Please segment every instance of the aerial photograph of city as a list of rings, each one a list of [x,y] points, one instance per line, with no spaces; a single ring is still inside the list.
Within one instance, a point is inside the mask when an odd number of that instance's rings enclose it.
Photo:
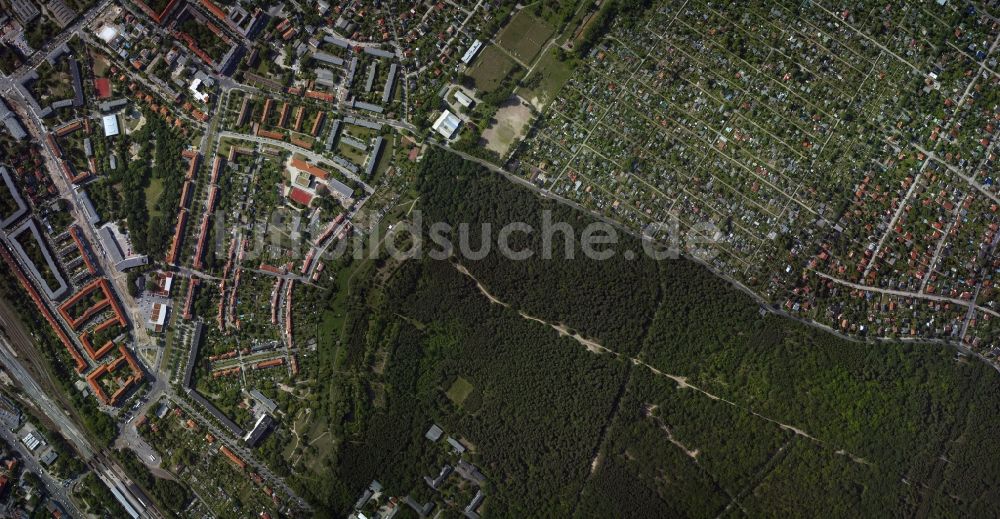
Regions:
[[[1000,178],[1000,0],[0,0],[0,518],[343,518],[347,519],[877,517],[1000,517],[1000,284]]]

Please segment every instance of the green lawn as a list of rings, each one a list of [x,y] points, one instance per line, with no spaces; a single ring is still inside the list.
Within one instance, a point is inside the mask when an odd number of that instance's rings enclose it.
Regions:
[[[338,142],[337,150],[339,154],[358,165],[359,167],[363,165],[368,155],[342,142]]]
[[[161,215],[161,211],[156,209],[156,205],[164,190],[164,183],[162,179],[156,178],[151,179],[149,186],[145,190],[146,205],[147,211],[150,216]]]
[[[259,75],[266,77],[270,74],[270,67],[271,61],[265,58],[261,59],[255,72]]]
[[[530,65],[547,40],[554,34],[554,28],[525,10],[520,10],[502,30],[498,37],[498,43],[523,62]]]
[[[575,65],[571,60],[561,61],[556,58],[557,53],[556,49],[552,49],[541,57],[531,74],[525,80],[526,87],[521,89],[517,92],[521,97],[530,102],[537,108],[542,107],[552,100],[572,75]]]
[[[336,445],[335,438],[331,432],[325,417],[317,417],[313,422],[309,430],[305,435],[308,445],[302,445],[304,452],[303,461],[309,471],[316,474],[322,474],[327,467],[326,463],[328,458],[332,455]]]
[[[452,383],[446,394],[449,399],[458,406],[462,406],[462,405],[475,388],[468,380],[460,376]]]
[[[501,50],[492,45],[488,45],[481,53],[478,59],[468,73],[475,81],[476,88],[481,91],[486,92],[491,92],[497,89],[501,83],[511,72],[514,69],[515,65]]]
[[[0,179],[0,219],[8,216],[18,209],[14,198],[4,183]]]

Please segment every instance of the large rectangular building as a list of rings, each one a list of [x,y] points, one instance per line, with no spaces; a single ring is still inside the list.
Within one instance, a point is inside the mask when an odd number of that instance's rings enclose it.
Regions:
[[[63,0],[49,0],[46,6],[47,10],[53,17],[60,28],[64,28],[72,22],[77,17],[77,12],[66,4]]]
[[[378,163],[384,144],[384,139],[382,136],[378,136],[375,141],[373,149],[366,166],[365,174],[367,178],[370,178],[373,174]]]
[[[352,197],[354,190],[345,184],[336,179],[332,178],[328,182],[329,187],[334,194],[342,198],[347,199]]]
[[[378,62],[372,62],[369,67],[364,89],[364,92],[367,93],[371,91],[373,86],[374,80],[377,74],[377,70]]]
[[[450,140],[455,134],[460,124],[460,119],[448,110],[444,110],[442,113],[432,126],[433,129],[446,139]]]
[[[248,447],[253,448],[260,444],[269,434],[271,432],[274,422],[273,418],[268,414],[263,414],[258,420],[252,430],[246,435],[244,439]]]
[[[382,104],[388,104],[392,97],[397,71],[397,64],[393,63],[390,67],[387,79],[383,89],[382,100]]]
[[[119,127],[117,117],[115,114],[111,114],[103,116],[102,121],[105,137],[110,137],[119,135]]]
[[[473,60],[481,49],[483,44],[483,42],[477,39],[473,43],[463,56],[461,60],[464,64],[469,65]]]
[[[28,208],[23,199],[20,195],[13,181],[7,168],[0,166],[0,176],[10,196],[16,205],[16,209],[9,214],[0,214],[0,228],[5,228],[12,224],[28,212]]]
[[[396,55],[393,53],[388,51],[373,47],[366,46],[362,50],[367,54],[381,58],[392,58]]]
[[[40,15],[40,12],[37,6],[30,0],[9,0],[10,6],[13,11],[14,16],[24,25],[25,25],[32,21]]]
[[[382,106],[381,106],[366,102],[354,100],[352,104],[352,108],[366,110],[374,113],[381,114],[384,110]]]
[[[340,129],[341,121],[338,119],[334,120],[325,142],[326,149],[330,151],[333,147],[339,130]]]
[[[316,51],[313,55],[313,59],[322,63],[329,65],[337,66],[341,66],[345,63],[343,59],[323,51]]]
[[[23,127],[14,112],[9,109],[4,100],[0,99],[0,118],[10,134],[14,139],[19,141],[25,138],[27,135]]]

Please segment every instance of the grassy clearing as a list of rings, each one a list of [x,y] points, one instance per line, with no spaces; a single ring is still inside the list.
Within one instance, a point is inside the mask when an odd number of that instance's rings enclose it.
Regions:
[[[462,406],[465,401],[475,388],[468,380],[460,376],[452,383],[446,394],[449,399],[457,406]]]
[[[228,139],[224,138],[220,139],[218,147],[216,149],[216,155],[223,157],[227,157],[230,150],[233,146],[239,146],[239,142],[233,139]]]
[[[337,153],[358,165],[360,168],[365,162],[367,155],[359,150],[342,142],[339,142],[337,148]]]
[[[554,28],[525,10],[520,10],[503,29],[498,36],[498,42],[501,46],[526,64],[530,64],[546,42],[554,32]]]
[[[158,178],[152,178],[149,185],[145,190],[145,196],[147,212],[150,216],[161,215],[161,211],[156,209],[156,205],[164,190],[164,183],[162,179]]]
[[[571,60],[560,61],[557,57],[558,51],[554,48],[542,56],[530,75],[525,80],[526,87],[519,90],[518,94],[523,98],[529,101],[536,109],[540,109],[550,102],[562,88],[572,75],[575,66]]]
[[[468,71],[468,75],[474,79],[476,88],[483,92],[491,92],[497,89],[505,78],[510,74],[516,65],[499,49],[492,45],[485,48],[472,68]]]
[[[110,67],[110,63],[104,55],[92,52],[91,55],[93,59],[93,67],[95,77],[104,77],[106,73]]]

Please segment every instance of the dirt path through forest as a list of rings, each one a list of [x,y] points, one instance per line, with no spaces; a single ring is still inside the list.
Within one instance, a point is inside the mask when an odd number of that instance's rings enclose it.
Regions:
[[[571,330],[563,323],[554,324],[543,319],[530,315],[523,311],[518,311],[519,315],[524,319],[548,326],[556,331],[562,336],[567,336],[575,340],[589,351],[596,354],[606,353],[622,359],[630,360],[634,365],[644,367],[654,374],[670,379],[676,384],[678,389],[691,389],[713,400],[722,402],[777,425],[782,429],[821,445],[828,445],[824,441],[813,436],[801,428],[785,423],[771,417],[764,415],[737,403],[714,394],[688,382],[687,378],[683,376],[665,373],[638,358],[626,357],[604,346],[595,340],[586,338]],[[481,293],[492,303],[511,308],[510,304],[501,300],[495,296],[463,265],[455,263],[455,268],[474,282]],[[835,454],[845,455],[854,462],[859,464],[872,465],[872,463],[843,449],[836,449]],[[683,447],[684,451],[690,455],[687,448]],[[671,441],[675,440],[671,432]]]

